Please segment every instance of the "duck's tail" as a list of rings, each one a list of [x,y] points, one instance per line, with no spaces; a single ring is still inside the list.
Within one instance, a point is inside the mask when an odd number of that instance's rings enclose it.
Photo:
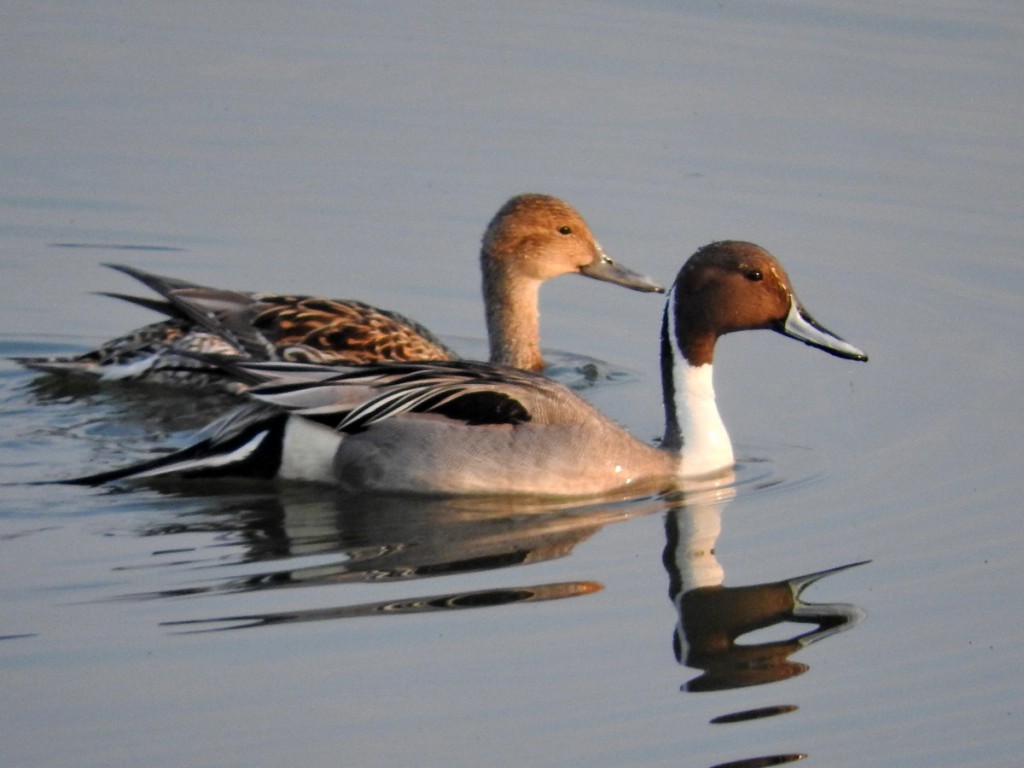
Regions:
[[[59,481],[63,484],[98,485],[121,480],[146,480],[158,478],[246,478],[272,480],[279,476],[290,418],[289,414],[262,404],[249,404],[222,418],[200,433],[200,439],[191,446],[176,452],[120,468]]]

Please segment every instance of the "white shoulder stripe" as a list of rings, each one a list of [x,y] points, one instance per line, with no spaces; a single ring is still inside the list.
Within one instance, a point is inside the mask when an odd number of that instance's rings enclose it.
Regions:
[[[246,443],[233,451],[169,464],[154,469],[141,472],[131,477],[138,478],[148,478],[206,468],[215,468],[241,462],[247,458],[257,449],[264,438],[268,435],[268,431],[264,430],[258,433]]]

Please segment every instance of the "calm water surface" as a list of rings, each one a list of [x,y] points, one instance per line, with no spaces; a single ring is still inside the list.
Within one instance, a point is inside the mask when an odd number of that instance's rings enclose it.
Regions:
[[[1024,11],[1009,3],[742,3],[519,4],[513,9],[399,3],[140,7],[52,2],[1,10],[0,356],[72,352],[151,319],[143,310],[92,293],[136,288],[101,264],[118,261],[215,285],[359,297],[412,315],[479,357],[483,330],[475,256],[484,224],[508,195],[529,190],[562,195],[580,208],[611,255],[666,282],[695,247],[721,237],[755,240],[780,256],[805,304],[826,325],[871,353],[867,366],[836,360],[765,332],[724,339],[716,368],[719,402],[741,459],[732,484],[665,497],[572,504],[343,498],[325,488],[236,486],[119,490],[30,485],[135,459],[177,444],[230,403],[135,388],[68,387],[0,361],[0,680],[0,728],[6,763],[21,766],[340,765],[647,766],[772,765],[804,755],[815,765],[1002,766],[1016,763],[1024,745],[1024,621],[1020,618],[1024,284],[1021,235]],[[656,357],[660,299],[566,277],[544,288],[544,339],[561,378],[645,439],[661,433]]]

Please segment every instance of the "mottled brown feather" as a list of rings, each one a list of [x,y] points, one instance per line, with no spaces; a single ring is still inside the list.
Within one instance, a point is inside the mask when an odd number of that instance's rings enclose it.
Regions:
[[[265,295],[261,294],[254,297],[258,302],[258,313],[250,323],[272,342],[283,360],[325,363],[369,363],[384,360],[395,361],[446,360],[455,358],[454,354],[429,332],[417,323],[396,313],[388,312],[357,301],[335,301],[317,298]]]

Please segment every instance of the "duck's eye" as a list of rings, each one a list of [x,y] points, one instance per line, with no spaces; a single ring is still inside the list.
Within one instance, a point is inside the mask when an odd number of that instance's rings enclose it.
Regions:
[[[570,226],[564,225],[558,228],[558,232],[563,235],[568,235],[572,234],[572,230]]]
[[[760,270],[755,268],[751,268],[744,271],[744,277],[748,280],[755,282],[761,281],[763,279],[763,275]]]

